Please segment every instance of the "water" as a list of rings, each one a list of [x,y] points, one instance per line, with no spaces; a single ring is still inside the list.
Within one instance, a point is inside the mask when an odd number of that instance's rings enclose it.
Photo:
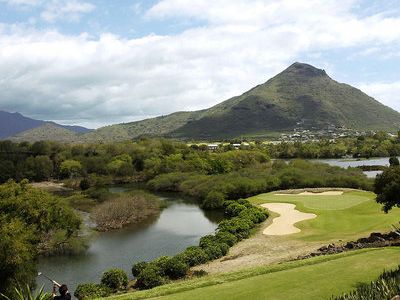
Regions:
[[[352,167],[356,167],[365,165],[378,166],[389,166],[389,157],[385,157],[381,158],[361,159],[313,159],[310,161],[326,163],[333,166],[338,166],[344,168]],[[364,171],[363,173],[367,175],[367,177],[371,178],[375,178],[377,174],[379,174],[383,172],[381,171]]]
[[[108,269],[115,267],[122,268],[130,275],[133,262],[148,261],[163,255],[175,255],[189,246],[197,245],[200,237],[214,232],[217,224],[222,218],[221,213],[204,211],[195,203],[175,197],[162,198],[169,205],[161,212],[160,216],[134,226],[120,230],[96,234],[86,254],[78,256],[66,257],[45,257],[40,259],[38,263],[38,271],[42,272],[60,283],[66,283],[69,287],[70,291],[74,291],[78,283],[91,282],[100,282],[101,274]],[[47,291],[51,290],[51,284],[42,278],[37,278],[38,287],[44,284]],[[112,192],[123,192],[128,188],[116,187],[111,189]]]

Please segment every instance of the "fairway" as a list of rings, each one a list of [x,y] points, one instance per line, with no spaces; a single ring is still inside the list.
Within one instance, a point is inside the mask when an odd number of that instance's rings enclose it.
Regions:
[[[273,266],[265,266],[234,273],[222,274],[191,280],[164,286],[152,290],[111,297],[110,299],[124,300],[150,298],[167,300],[194,299],[276,299],[295,299],[314,300],[329,299],[331,295],[338,295],[354,288],[357,283],[371,281],[377,278],[384,269],[394,269],[400,262],[400,248],[394,248],[380,249],[368,249],[328,256],[314,258],[306,260],[291,262]]]
[[[346,191],[341,195],[315,195],[311,196],[303,195],[281,195],[273,193],[261,194],[248,199],[254,204],[273,203],[291,203],[296,205],[296,209],[302,212],[316,214],[317,218],[300,222],[295,225],[302,231],[292,235],[290,235],[290,239],[297,239],[305,241],[314,241],[329,242],[346,241],[366,236],[375,231],[391,231],[391,224],[396,224],[400,218],[400,208],[394,208],[387,215],[381,210],[381,206],[375,202],[375,194],[363,191]]]

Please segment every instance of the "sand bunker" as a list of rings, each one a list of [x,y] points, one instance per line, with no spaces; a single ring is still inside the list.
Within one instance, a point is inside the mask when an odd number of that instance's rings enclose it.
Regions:
[[[334,191],[316,192],[311,192],[306,191],[299,193],[295,194],[283,193],[277,193],[274,195],[291,196],[338,196],[343,194],[343,191]]]
[[[267,227],[263,232],[264,235],[286,235],[300,232],[301,230],[293,225],[300,221],[312,219],[318,217],[314,214],[310,213],[304,213],[299,211],[295,209],[295,205],[288,203],[267,203],[260,205],[265,208],[271,211],[279,214],[280,216],[273,219],[272,224]]]

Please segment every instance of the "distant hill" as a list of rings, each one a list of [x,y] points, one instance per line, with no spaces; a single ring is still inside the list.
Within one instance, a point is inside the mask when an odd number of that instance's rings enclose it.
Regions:
[[[79,136],[80,141],[92,142],[97,141],[113,141],[131,139],[144,135],[153,136],[160,136],[189,139],[209,140],[231,138],[242,136],[261,136],[292,131],[297,126],[313,129],[324,128],[331,125],[344,127],[356,130],[381,130],[392,131],[400,129],[400,113],[386,106],[352,86],[335,81],[328,76],[325,71],[304,63],[295,63],[263,84],[259,85],[239,96],[234,97],[208,109],[191,112],[179,112],[168,115],[135,122],[107,126]]]
[[[157,135],[189,139],[217,139],[238,137],[242,135],[253,136],[279,132],[292,131],[299,123],[311,128],[321,128],[329,125],[342,126],[357,130],[398,130],[400,126],[400,113],[384,105],[352,86],[334,81],[327,75],[325,71],[304,63],[295,63],[285,70],[263,84],[259,85],[239,96],[234,97],[206,110],[191,112],[180,112],[165,116],[135,122],[116,125],[120,131],[132,138],[142,135]],[[113,130],[113,125],[93,131],[90,135],[101,135],[106,139],[108,131]]]
[[[12,113],[0,111],[0,139],[4,139],[10,137],[22,132],[43,126],[46,124],[51,124],[55,126],[69,130],[76,133],[86,133],[92,131],[84,127],[79,126],[75,126],[61,125],[53,122],[49,122],[41,120],[37,120],[24,116],[18,112]]]

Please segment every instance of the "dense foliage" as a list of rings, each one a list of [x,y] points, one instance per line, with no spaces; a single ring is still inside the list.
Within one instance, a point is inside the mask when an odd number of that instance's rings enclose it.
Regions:
[[[396,296],[400,295],[400,265],[397,270],[391,271],[387,271],[380,275],[378,279],[374,281],[369,284],[362,284],[355,290],[351,292],[344,295],[337,297],[331,299],[335,300],[366,300],[364,299],[373,300],[378,300],[387,299],[389,300]]]
[[[308,158],[312,159],[321,158],[340,158],[346,155],[351,156],[356,158],[361,157],[366,158],[377,157],[400,156],[400,133],[398,137],[391,137],[387,134],[383,132],[378,132],[378,133],[361,136],[357,138],[343,138],[335,140],[326,140],[302,142],[285,142],[277,144],[269,144],[265,146],[271,157],[278,158]]]
[[[80,300],[84,300],[95,299],[102,297],[106,297],[112,293],[111,289],[105,285],[92,283],[88,283],[84,284],[80,284],[76,289],[74,293],[74,296]]]
[[[14,288],[13,298],[11,298],[6,295],[4,295],[0,293],[0,298],[4,298],[6,300],[52,300],[53,298],[52,294],[43,292],[43,287],[40,288],[37,292],[33,292],[30,286],[26,285],[25,287],[19,286]]]
[[[374,191],[377,195],[377,202],[383,204],[383,208],[386,213],[395,206],[400,207],[400,165],[394,165],[389,168],[382,173],[377,176],[375,182]]]
[[[103,273],[101,280],[101,284],[108,287],[114,291],[124,289],[127,287],[128,281],[128,277],[126,273],[121,269],[115,268],[116,269],[111,269]]]
[[[70,245],[76,245],[78,239],[77,234],[80,227],[81,221],[70,208],[57,198],[43,191],[30,187],[26,181],[18,183],[11,181],[0,186],[0,283],[0,292],[12,294],[14,292],[13,287],[20,282],[34,285],[35,269],[35,261],[38,254],[42,253],[46,254],[70,252],[76,250]]]
[[[43,141],[30,144],[25,142],[15,143],[8,141],[0,141],[0,182],[5,182],[11,178],[18,181],[26,178],[32,181],[40,181],[54,178],[73,181],[83,177],[84,181],[79,180],[75,185],[86,189],[94,185],[99,186],[103,184],[126,180],[147,180],[161,174],[174,174],[171,179],[177,179],[178,173],[192,173],[208,175],[224,174],[255,166],[263,165],[268,163],[269,157],[274,158],[339,158],[346,155],[357,157],[390,156],[400,155],[400,139],[391,137],[382,132],[375,135],[340,139],[334,141],[326,140],[315,142],[284,142],[277,144],[256,142],[237,151],[229,144],[221,144],[216,151],[208,151],[205,145],[188,145],[170,140],[156,139],[144,139],[134,142],[125,142],[110,144],[64,144],[53,142]],[[175,190],[177,186],[171,186],[168,182],[168,188]]]
[[[255,165],[251,168],[243,168],[239,170],[224,174],[217,174],[209,175],[190,173],[171,173],[158,175],[147,183],[150,188],[157,191],[176,191],[200,200],[204,208],[211,208],[209,209],[221,208],[225,199],[235,199],[244,198],[261,193],[282,189],[288,189],[312,187],[343,187],[370,190],[372,189],[372,182],[364,176],[360,170],[356,169],[343,169],[339,167],[334,167],[319,163],[315,163],[299,160],[293,160],[287,164],[281,161],[276,161],[271,164]]]

